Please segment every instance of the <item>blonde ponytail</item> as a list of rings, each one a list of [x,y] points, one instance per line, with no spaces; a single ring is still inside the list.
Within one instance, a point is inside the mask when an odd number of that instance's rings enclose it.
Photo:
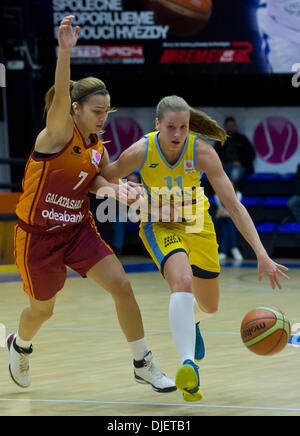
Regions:
[[[223,145],[227,138],[227,134],[224,129],[220,127],[216,121],[211,118],[205,113],[194,109],[190,107],[190,130],[195,133],[199,134],[206,139],[220,141],[222,145]]]
[[[186,111],[190,113],[190,121],[189,126],[190,130],[195,133],[200,135],[206,139],[220,141],[223,145],[227,137],[226,132],[218,124],[218,123],[203,112],[196,110],[188,105],[186,101],[182,98],[175,95],[171,95],[163,98],[159,103],[156,112],[160,123],[164,115],[168,111],[174,112],[181,111]]]

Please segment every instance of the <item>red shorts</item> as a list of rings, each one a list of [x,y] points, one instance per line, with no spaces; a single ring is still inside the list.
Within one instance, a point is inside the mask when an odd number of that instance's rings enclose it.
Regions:
[[[28,232],[21,228],[19,222],[15,227],[15,260],[21,276],[25,293],[37,300],[49,300],[64,286],[67,272],[66,265],[79,273],[82,277],[86,277],[87,272],[99,261],[108,255],[113,254],[113,250],[105,243],[98,232],[93,219],[89,217],[86,221],[81,224],[76,225],[70,229],[65,229],[61,232],[51,234],[47,233],[38,234]]]

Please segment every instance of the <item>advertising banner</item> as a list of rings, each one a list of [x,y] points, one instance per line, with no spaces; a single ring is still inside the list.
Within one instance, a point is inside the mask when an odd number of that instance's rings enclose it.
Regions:
[[[300,162],[300,128],[299,123],[300,109],[292,107],[273,108],[267,107],[255,107],[251,108],[239,107],[199,107],[198,109],[205,112],[222,126],[226,117],[230,116],[235,118],[238,126],[239,132],[247,136],[255,151],[256,155],[254,163],[255,172],[276,173],[280,174],[295,173]],[[103,138],[107,141],[105,145],[112,161],[118,158],[121,152],[145,134],[155,130],[155,108],[140,108],[121,108],[109,116],[108,122],[104,128],[105,132]]]
[[[200,73],[244,74],[259,73],[289,73],[295,63],[300,62],[300,0],[135,0],[49,0],[52,6],[54,31],[56,36],[60,21],[67,14],[75,14],[74,24],[81,27],[79,43],[72,51],[72,65],[83,65],[90,64],[102,66],[109,65],[112,76],[119,76],[138,72],[158,76],[176,75],[181,76],[194,76]],[[40,0],[42,5],[46,0]]]

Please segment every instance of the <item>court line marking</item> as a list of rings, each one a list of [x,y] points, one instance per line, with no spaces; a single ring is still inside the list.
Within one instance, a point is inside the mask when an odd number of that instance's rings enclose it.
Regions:
[[[151,406],[179,407],[192,408],[207,408],[230,409],[240,409],[244,410],[248,409],[253,410],[285,411],[291,411],[300,412],[300,408],[284,408],[276,407],[254,406],[223,405],[209,404],[196,404],[174,403],[138,402],[114,401],[87,400],[76,400],[36,399],[22,399],[4,398],[0,398],[0,401],[17,402],[32,402],[53,403],[88,404],[111,405],[120,405]]]
[[[80,331],[103,332],[115,332],[122,333],[121,329],[113,328],[102,328],[84,327],[80,328],[72,327],[43,327],[39,330],[42,331],[76,331],[74,332]],[[240,335],[240,333],[238,332],[222,331],[211,331],[201,330],[201,333],[211,335]],[[163,329],[145,329],[146,334],[147,333],[170,333],[171,335],[171,330]],[[6,326],[7,329],[11,329],[12,330],[17,328],[17,326]]]

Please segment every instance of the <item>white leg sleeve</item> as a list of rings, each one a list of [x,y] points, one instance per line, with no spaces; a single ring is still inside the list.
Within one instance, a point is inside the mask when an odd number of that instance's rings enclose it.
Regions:
[[[186,360],[189,359],[194,361],[195,343],[195,321],[193,307],[193,302],[194,298],[192,293],[182,292],[176,292],[171,294],[169,308],[169,315],[170,325],[173,337],[180,359],[182,363]]]

